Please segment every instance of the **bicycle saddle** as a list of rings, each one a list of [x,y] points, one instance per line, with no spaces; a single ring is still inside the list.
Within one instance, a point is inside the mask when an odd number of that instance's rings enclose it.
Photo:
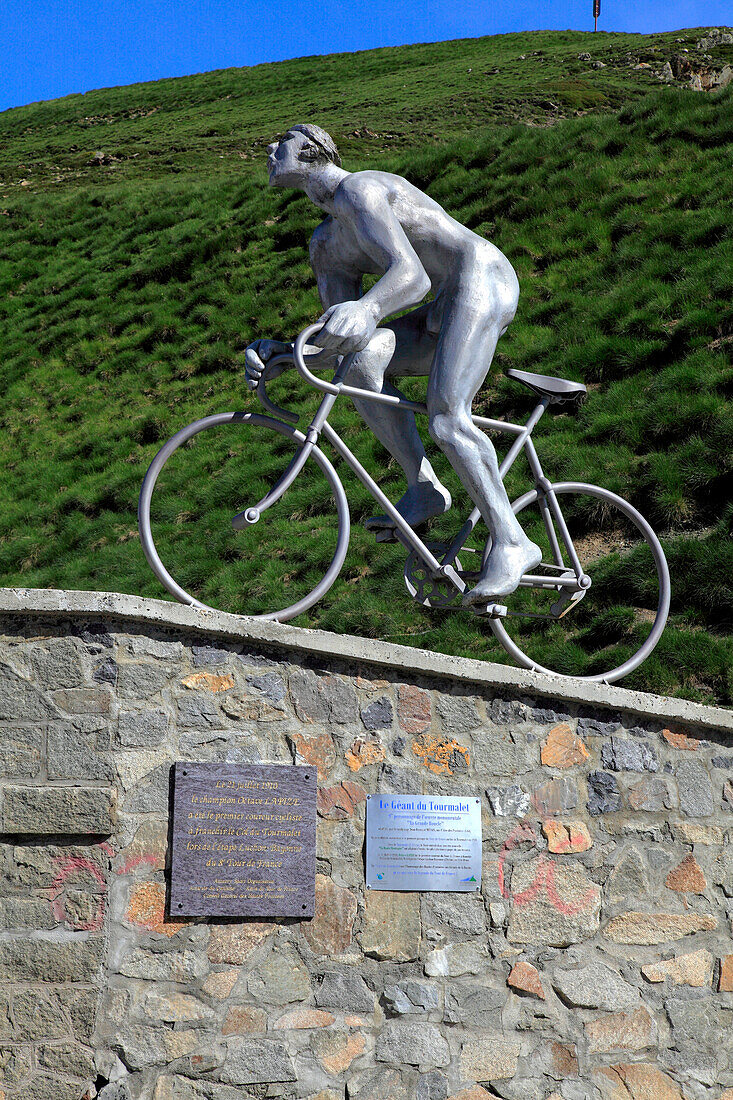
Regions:
[[[552,404],[566,402],[582,403],[587,392],[586,387],[582,384],[559,378],[541,375],[511,368],[506,371],[507,376],[526,385],[537,393],[548,398]]]

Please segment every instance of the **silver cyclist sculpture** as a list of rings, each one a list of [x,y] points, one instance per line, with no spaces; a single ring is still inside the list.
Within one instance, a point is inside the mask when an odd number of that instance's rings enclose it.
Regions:
[[[475,585],[462,597],[466,605],[485,605],[516,590],[522,576],[541,562],[541,548],[528,539],[511,509],[491,440],[472,422],[471,405],[490,368],[497,342],[516,314],[520,289],[513,267],[500,250],[452,218],[439,204],[400,176],[380,171],[346,172],[331,136],[314,124],[298,124],[267,148],[270,186],[299,188],[327,215],[311,237],[310,254],[324,310],[315,345],[346,357],[346,383],[374,392],[397,394],[391,379],[406,376],[428,376],[427,409],[429,435],[445,453],[492,535],[492,544]],[[354,404],[369,427],[405,472],[408,489],[395,507],[413,528],[450,508],[452,498],[430,465],[412,412],[357,399]],[[272,340],[257,340],[246,352],[247,376],[256,387],[268,360],[288,347]],[[395,525],[386,515],[367,520],[367,526],[391,537]],[[361,282],[366,274],[378,274],[378,281],[363,295]],[[387,320],[394,314],[418,306],[394,321]],[[433,301],[418,305],[432,291]]]
[[[156,576],[178,601],[206,610],[214,603],[259,618],[284,622],[305,613],[329,591],[344,565],[350,536],[349,504],[338,474],[321,446],[325,441],[346,464],[383,512],[366,521],[379,542],[398,542],[408,551],[403,580],[412,599],[431,612],[461,612],[476,625],[487,626],[513,660],[525,668],[611,682],[628,674],[650,655],[662,635],[670,605],[669,572],[660,541],[636,508],[609,490],[582,482],[552,482],[544,472],[531,434],[548,408],[571,413],[586,396],[584,384],[509,368],[506,375],[535,392],[536,404],[523,424],[474,415],[471,404],[488,371],[500,336],[515,316],[519,287],[513,267],[500,251],[449,216],[437,203],[400,176],[378,171],[346,172],[331,137],[314,124],[299,124],[267,148],[270,185],[302,189],[326,215],[312,236],[310,254],[325,312],[291,343],[258,338],[245,349],[245,377],[268,415],[233,411],[209,414],[179,430],[154,457],[143,481],[139,505],[140,544]],[[349,397],[369,427],[405,472],[408,489],[395,505],[328,421],[336,401]],[[272,403],[267,384],[292,367],[321,397],[304,433],[294,428],[300,414]],[[471,503],[454,502],[426,455],[414,415],[427,415],[430,435],[447,457]],[[532,486],[510,504],[504,482],[521,453],[529,465]],[[428,376],[427,403],[408,400],[394,387],[393,378]],[[500,465],[487,431],[513,439]],[[420,529],[429,520],[440,541],[425,541]],[[273,520],[263,537],[258,526],[265,515]],[[377,279],[365,293],[362,284],[367,274]],[[330,382],[312,371],[334,370]]]

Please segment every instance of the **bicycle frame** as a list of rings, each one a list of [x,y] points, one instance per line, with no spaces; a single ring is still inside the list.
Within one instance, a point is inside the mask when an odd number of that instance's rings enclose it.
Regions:
[[[330,382],[315,376],[305,363],[304,350],[307,341],[321,326],[317,324],[304,329],[295,342],[292,359],[301,376],[324,396],[305,434],[306,442],[268,494],[254,506],[238,514],[232,521],[234,528],[239,529],[257,522],[262,512],[279,500],[295,480],[321,436],[332,446],[388,516],[403,544],[417,553],[434,575],[444,577],[462,594],[468,586],[453,567],[453,562],[481,517],[479,509],[475,507],[451,544],[442,562],[438,560],[416,532],[406,521],[333,428],[327,419],[338,397],[343,395],[390,405],[420,415],[428,415],[427,405],[397,396],[369,391],[344,383],[349,364],[342,360]],[[525,452],[539,497],[539,503],[556,563],[554,567],[565,569],[566,575],[550,576],[526,573],[519,584],[524,587],[539,587],[558,591],[563,589],[584,590],[590,586],[590,578],[584,574],[551,484],[543,473],[531,435],[550,403],[549,398],[542,397],[524,425],[473,415],[472,420],[477,427],[515,436],[499,467],[502,481],[521,453]],[[298,417],[276,406],[266,397],[264,375],[257,388],[258,397],[266,410],[293,421]],[[568,575],[552,519],[557,525],[569,556],[574,575]],[[506,608],[490,603],[481,614],[506,615]],[[273,364],[291,360],[289,354],[272,360]],[[320,362],[325,353],[307,357]]]

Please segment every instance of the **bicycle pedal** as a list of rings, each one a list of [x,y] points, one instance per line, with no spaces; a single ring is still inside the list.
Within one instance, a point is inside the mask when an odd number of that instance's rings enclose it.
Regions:
[[[396,532],[396,528],[392,527],[386,528],[375,529],[375,541],[378,543],[382,543],[395,542],[399,541]]]
[[[473,609],[476,614],[484,617],[495,618],[506,617],[508,613],[508,608],[504,605],[494,603],[490,603],[484,606],[475,606]]]

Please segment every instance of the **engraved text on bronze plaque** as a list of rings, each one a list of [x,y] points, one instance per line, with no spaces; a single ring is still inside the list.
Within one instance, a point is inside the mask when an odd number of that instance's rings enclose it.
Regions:
[[[175,766],[170,912],[172,916],[285,916],[308,918],[314,914],[316,819],[316,769],[302,766],[178,762]]]

